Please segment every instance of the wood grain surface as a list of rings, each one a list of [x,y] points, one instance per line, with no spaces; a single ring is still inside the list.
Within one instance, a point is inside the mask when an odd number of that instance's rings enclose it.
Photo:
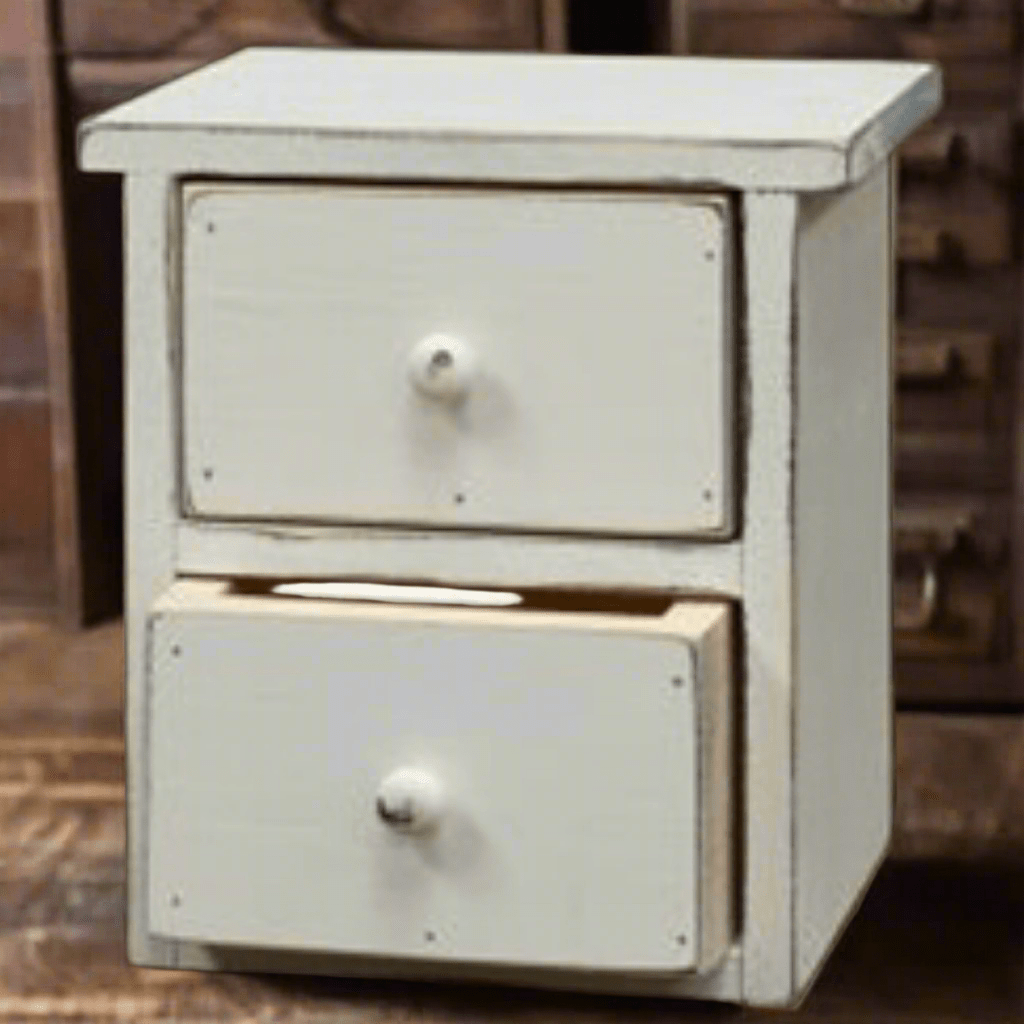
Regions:
[[[0,1023],[69,1021],[200,1024],[227,1022],[471,1024],[484,1019],[512,1024],[609,1024],[613,1021],[717,1021],[736,1017],[734,1009],[704,1005],[557,995],[492,988],[145,971],[127,965],[123,946],[122,633],[117,624],[70,637],[38,624],[0,623]],[[1019,865],[1024,854],[1024,726],[1011,717],[957,717],[903,714],[898,722],[897,836],[894,853],[802,1011],[762,1018],[782,1022],[1007,1022],[1020,1020],[1024,991],[1024,892]]]

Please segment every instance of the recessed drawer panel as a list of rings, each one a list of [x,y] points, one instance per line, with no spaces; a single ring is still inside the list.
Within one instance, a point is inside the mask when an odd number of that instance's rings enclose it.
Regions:
[[[658,615],[636,615],[382,606],[327,600],[240,595],[213,581],[176,584],[152,617],[149,676],[149,922],[154,934],[207,943],[615,971],[668,972],[701,969],[720,961],[730,940],[729,613],[725,605],[683,602]]]
[[[192,185],[184,195],[184,468],[186,511],[196,516],[291,519],[602,533],[721,535],[731,529],[730,421],[729,206],[722,196],[447,189]]]

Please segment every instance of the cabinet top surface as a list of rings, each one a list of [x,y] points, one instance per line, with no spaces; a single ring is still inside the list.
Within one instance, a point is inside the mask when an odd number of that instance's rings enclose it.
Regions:
[[[229,57],[87,121],[81,128],[81,161],[85,168],[134,172],[389,176],[472,179],[707,183],[725,186],[806,190],[836,187],[858,180],[935,111],[941,99],[940,72],[928,64],[867,61],[614,57],[256,48]]]

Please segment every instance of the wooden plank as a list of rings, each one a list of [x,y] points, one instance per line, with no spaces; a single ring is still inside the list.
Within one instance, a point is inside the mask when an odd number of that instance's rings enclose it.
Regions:
[[[16,269],[0,268],[0,386],[24,388],[45,386],[47,379],[46,327],[43,300],[44,279],[40,267]],[[49,472],[49,459],[37,466],[37,472]]]
[[[996,339],[992,333],[955,328],[930,328],[902,326],[898,334],[897,367],[898,381],[903,384],[922,383],[944,383],[956,380],[993,383]]]
[[[355,43],[395,47],[418,46],[501,49],[534,49],[541,43],[537,5],[531,0],[395,0],[383,6],[378,0],[334,0],[324,6],[329,12],[323,20],[337,38]]]
[[[0,135],[4,140],[4,145],[0,149],[0,180],[26,182],[31,181],[35,173],[35,161],[33,127],[33,98],[29,55],[24,53],[0,55]]]
[[[369,45],[395,47],[428,46],[533,49],[541,44],[538,8],[534,0],[393,0],[385,5],[373,0],[331,0],[303,3],[289,0],[63,0],[63,41],[68,56],[143,59],[194,57],[209,60],[251,45]]]
[[[888,802],[892,788],[891,601],[891,386],[893,338],[892,166],[880,168],[854,191],[805,199],[800,218],[795,349],[797,353],[793,556],[795,588],[793,706],[795,987],[802,991],[810,982],[884,856],[890,829]]]
[[[836,56],[952,61],[983,57],[1011,63],[1015,38],[1012,14],[978,18],[967,24],[943,22],[923,29],[916,22],[897,19],[858,19],[845,16],[835,7],[827,14],[789,16],[765,11],[758,5],[740,14],[719,13],[713,17],[703,16],[697,7],[691,16],[692,45],[695,53],[744,55],[769,52],[787,56]]]
[[[80,131],[80,161],[87,170],[180,170],[186,152],[189,173],[329,177],[343,164],[351,177],[429,180],[567,182],[663,185],[714,181],[721,187],[806,190],[835,187],[859,180],[933,112],[939,102],[939,78],[931,66],[915,63],[767,61],[749,65],[739,80],[735,61],[628,58],[593,60],[546,55],[382,53],[259,49],[246,51],[128,105],[90,119]],[[710,93],[720,98],[713,108],[696,100]],[[378,99],[372,106],[358,99],[368,88]],[[466,103],[466,95],[487,95],[489,103]],[[814,105],[792,101],[810,92],[817,98]],[[663,112],[668,107],[676,113],[667,130]],[[244,91],[237,87],[240,75],[253,83]],[[763,144],[779,137],[788,140],[782,147]],[[649,95],[663,96],[663,104],[649,104]]]
[[[1010,181],[1014,170],[1014,127],[1012,115],[1006,110],[981,111],[975,110],[969,113],[955,112],[939,116],[936,120],[916,133],[905,143],[900,152],[901,169],[908,174],[947,178],[958,173],[979,173],[1005,184]]]
[[[896,0],[903,8],[907,20],[919,22],[923,14],[925,23],[950,21],[961,22],[965,18],[998,15],[1011,16],[1015,0]],[[848,0],[757,0],[756,10],[765,14],[782,15],[795,15],[818,18],[842,12],[853,18],[872,19],[868,9],[872,5],[881,6],[893,0],[850,0],[861,5],[859,12],[843,5]],[[749,14],[754,9],[749,0],[689,0],[694,15]],[[889,20],[880,9],[878,18],[884,21]]]
[[[691,49],[690,10],[690,0],[665,0],[664,6],[665,14],[665,32],[666,40],[664,46],[665,51],[672,54],[687,54]]]
[[[60,126],[49,5],[43,0],[31,0],[28,10],[34,43],[29,56],[33,94],[36,179],[40,182],[38,209],[42,281],[43,322],[45,326],[51,433],[50,471],[53,481],[53,542],[58,584],[58,612],[64,624],[78,626],[82,616],[82,574],[80,547],[77,464],[74,419],[64,224],[63,191],[59,145]]]
[[[901,487],[936,488],[962,488],[966,490],[1006,491],[1011,483],[1009,456],[1010,439],[1002,434],[985,428],[978,430],[955,430],[937,427],[933,429],[903,429],[896,435],[896,466],[897,480]]]
[[[793,851],[794,793],[791,769],[795,722],[793,701],[795,597],[792,593],[794,490],[785,468],[790,464],[794,434],[792,395],[795,387],[791,329],[798,311],[794,308],[799,220],[797,196],[756,192],[745,197],[743,216],[749,359],[748,374],[756,383],[748,413],[749,449],[746,477],[744,549],[758,554],[743,560],[743,609],[745,628],[744,794],[748,813],[745,841],[743,961],[744,998],[763,1003],[784,1003],[794,996],[796,939],[792,929],[795,896]]]
[[[315,5],[279,0],[91,0],[63,0],[60,4],[62,49],[67,57],[114,58],[150,60],[188,57],[209,60],[248,45],[262,44],[329,45],[337,40],[319,24],[314,14]]]
[[[1013,422],[1010,455],[1012,478],[1013,512],[1012,519],[1014,535],[1017,540],[1013,550],[1011,574],[1011,665],[1016,676],[1024,680],[1024,352],[1020,351],[1024,343],[1020,324],[1024,321],[1024,287],[1016,293],[1012,309],[1018,321],[1016,336],[1018,348],[1015,368],[1007,375],[1013,389],[1012,412]],[[1020,119],[1024,105],[1024,89],[1021,90],[1013,110],[1014,117]]]
[[[1024,849],[1024,820],[1017,811],[1024,786],[1024,726],[1018,716],[905,713],[897,716],[896,747],[899,784],[896,793],[894,856],[904,859],[920,858],[1016,860]]]
[[[898,258],[903,261],[920,263],[964,265],[981,267],[1007,265],[1013,261],[1015,247],[1011,207],[1008,197],[959,194],[954,192],[938,196],[925,193],[908,196],[902,206],[898,245]]]
[[[65,67],[76,118],[83,117],[123,102],[196,69],[204,63],[201,58],[166,58],[150,60],[126,60],[103,58],[79,58],[67,59]]]
[[[901,325],[909,328],[983,330],[995,336],[1005,348],[1012,351],[1018,335],[1017,307],[1020,283],[1020,268],[1014,264],[981,268],[920,264],[903,264],[900,268],[900,283]],[[1006,365],[1002,365],[995,383],[1007,390],[1015,390],[1015,385]]]
[[[41,256],[36,205],[32,198],[6,199],[0,197],[0,266],[7,270],[38,270]]]
[[[437,536],[411,531],[250,523],[224,524],[189,520],[177,527],[178,568],[181,573],[230,577],[239,576],[408,581],[523,588],[550,585],[553,579],[561,589],[579,589],[644,587],[665,591],[738,597],[741,593],[741,549],[739,543],[692,544],[604,539],[598,541],[553,537],[503,536],[452,531]]]
[[[974,6],[966,8],[970,18],[938,18],[932,23],[922,23],[916,19],[872,18],[840,13],[832,0],[792,0],[768,0],[768,4],[736,4],[728,0],[720,6],[715,0],[694,0],[689,19],[689,46],[692,53],[714,56],[761,56],[837,58],[867,58],[883,60],[920,59],[937,61],[942,64],[944,93],[956,102],[1014,104],[1019,86],[1013,56],[1016,36],[1014,13],[1006,7],[976,12]]]
[[[30,27],[23,4],[16,2],[7,2],[0,5],[0,55],[23,54],[30,38]]]
[[[0,400],[0,479],[3,483],[5,499],[0,504],[0,545],[8,546],[22,544],[45,551],[50,550],[53,522],[53,492],[51,478],[47,470],[50,461],[51,433],[50,409],[46,401]]]
[[[541,6],[542,28],[542,49],[547,52],[552,52],[556,53],[565,52],[568,47],[568,34],[569,0],[540,0]]]
[[[1012,660],[966,662],[942,658],[901,658],[896,661],[895,683],[897,706],[903,708],[939,709],[947,713],[959,711],[969,713],[992,706],[1020,710],[1024,707],[1024,674],[1017,669]]]
[[[28,618],[46,618],[52,616],[56,598],[56,582],[52,551],[48,548],[19,539],[16,543],[9,545],[0,542],[0,622]]]

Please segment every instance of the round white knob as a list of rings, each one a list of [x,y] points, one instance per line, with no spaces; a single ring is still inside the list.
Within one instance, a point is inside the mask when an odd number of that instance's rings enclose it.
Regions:
[[[470,388],[476,373],[477,364],[476,355],[472,348],[462,340],[443,334],[433,334],[420,341],[413,349],[409,358],[409,373],[417,389],[427,396],[444,401],[455,401],[464,397]]]
[[[437,779],[430,773],[418,768],[404,767],[389,774],[379,786],[376,802],[377,815],[388,825],[398,830],[408,832],[423,832],[435,827],[441,818],[444,802],[443,788]]]

